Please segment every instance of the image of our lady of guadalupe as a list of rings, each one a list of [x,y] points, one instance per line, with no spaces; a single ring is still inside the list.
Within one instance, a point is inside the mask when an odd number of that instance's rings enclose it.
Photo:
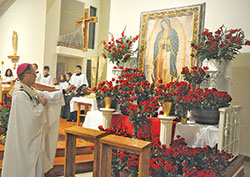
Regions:
[[[178,35],[175,29],[171,27],[171,24],[169,19],[165,18],[160,21],[161,26],[161,31],[158,33],[154,43],[153,61],[154,69],[153,79],[157,84],[159,80],[163,80],[163,84],[165,84],[169,82],[174,81],[177,79],[177,74],[176,63],[177,55],[179,48],[179,40]]]

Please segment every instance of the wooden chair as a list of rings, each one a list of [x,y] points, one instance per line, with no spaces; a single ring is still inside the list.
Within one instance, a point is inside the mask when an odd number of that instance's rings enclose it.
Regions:
[[[95,144],[94,153],[93,175],[93,177],[97,177],[99,172],[99,158],[100,160],[99,154],[100,156],[99,149],[99,139],[106,135],[106,132],[85,128],[77,126],[75,126],[65,129],[66,137],[65,160],[64,169],[64,177],[71,177],[75,176],[75,165],[76,145],[76,138],[80,138],[84,140],[92,142]]]
[[[240,111],[242,108],[242,106],[236,105],[237,106],[233,106],[226,108],[221,108],[219,109],[220,113],[219,128],[219,137],[218,148],[219,150],[223,150],[229,153],[233,153],[231,154],[237,155],[239,154],[240,128],[240,123],[241,115]]]
[[[129,152],[139,154],[139,164],[138,169],[139,167],[139,172],[138,176],[141,177],[148,177],[149,175],[149,168],[150,154],[151,144],[150,142],[138,140],[130,138],[113,135],[109,135],[100,139],[100,163],[99,167],[100,167],[99,173],[99,177],[110,177],[111,175],[111,169],[112,153],[112,149],[116,149],[123,150],[127,152]]]

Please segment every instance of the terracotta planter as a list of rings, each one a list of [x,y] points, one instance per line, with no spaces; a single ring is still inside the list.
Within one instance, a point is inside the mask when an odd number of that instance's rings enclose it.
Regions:
[[[218,124],[219,120],[219,115],[220,115],[218,110],[209,110],[197,109],[193,109],[191,115],[192,119],[197,123],[204,124],[213,125]]]

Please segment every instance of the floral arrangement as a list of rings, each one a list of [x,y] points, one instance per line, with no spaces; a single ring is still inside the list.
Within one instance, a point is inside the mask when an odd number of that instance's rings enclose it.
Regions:
[[[11,99],[10,97],[7,101],[7,103],[5,102],[0,102],[0,135],[2,136],[6,136],[7,132],[9,118],[11,105]]]
[[[133,50],[133,44],[138,40],[139,36],[138,34],[136,37],[129,36],[128,38],[125,34],[124,31],[121,33],[121,37],[114,39],[114,38],[113,34],[111,37],[111,41],[108,42],[104,41],[103,42],[104,47],[103,50],[103,57],[105,58],[109,58],[112,63],[117,65],[117,66],[122,62],[126,62],[130,60],[132,55],[138,50]]]
[[[191,54],[192,57],[196,57],[198,61],[202,61],[205,59],[215,59],[219,61],[226,60],[233,60],[237,54],[238,54],[240,49],[245,45],[250,45],[250,41],[243,38],[245,38],[244,32],[240,29],[229,29],[231,30],[226,29],[224,25],[223,25],[213,33],[211,32],[207,29],[201,34],[199,39],[198,42],[195,42],[190,45],[195,49],[195,52]]]
[[[145,79],[144,73],[140,70],[138,69],[127,68],[123,70],[125,71],[124,72],[121,76],[120,75],[116,81],[118,93],[118,101],[120,104],[122,109],[125,108],[124,112],[122,113],[127,114],[129,112],[125,109],[128,107],[128,103],[132,102],[130,103],[136,102],[138,105],[140,101],[148,100],[151,95],[152,97],[154,90],[154,85],[149,83]]]
[[[176,82],[171,82],[165,85],[159,85],[157,86],[155,95],[160,98],[159,99],[160,103],[162,104],[166,102],[177,102],[185,95],[187,95],[191,88],[191,86],[186,82],[181,81],[183,82],[174,81]],[[160,81],[159,79],[159,83],[162,83],[161,79]]]
[[[161,145],[159,138],[150,139],[149,137],[143,137],[140,130],[137,136],[139,140],[144,140],[151,141],[152,143],[149,168],[149,176],[156,177],[160,176],[165,177],[188,176],[186,177],[197,176],[209,176],[213,177],[217,176],[221,176],[226,167],[230,165],[229,159],[233,156],[223,151],[219,152],[216,148],[212,148],[208,146],[201,148],[194,148],[188,147],[183,138],[177,137],[177,139],[172,142],[169,148],[166,148],[166,145]],[[112,168],[113,176],[119,176],[119,172],[127,172],[131,176],[138,176],[138,169],[139,155],[133,154],[119,150],[113,150],[112,163]],[[126,133],[126,130],[119,127],[104,130],[102,126],[99,126],[99,129],[105,131],[109,134],[114,134],[120,136],[131,137],[131,135]]]
[[[207,75],[205,71],[209,69],[208,67],[203,67],[203,68],[195,66],[191,68],[191,70],[186,66],[187,67],[183,67],[182,70],[181,74],[183,74],[185,82],[186,81],[190,83],[188,84],[201,84],[201,82],[209,78],[210,76],[208,73]]]
[[[157,111],[159,107],[158,99],[154,96],[154,85],[145,80],[145,78],[144,74],[141,70],[137,69],[127,68],[123,71],[125,73],[118,77],[118,80],[116,80],[117,87],[118,93],[118,101],[120,104],[121,110],[124,109],[122,112],[124,114],[128,114],[130,122],[134,125],[134,134],[132,135],[136,136],[141,127],[142,124],[148,121],[148,116],[152,117],[157,116]]]
[[[188,105],[189,110],[194,109],[217,110],[223,107],[227,107],[231,104],[230,103],[232,100],[231,96],[226,92],[222,92],[218,91],[214,88],[212,89],[196,89],[195,91],[191,91],[179,101],[182,103]]]
[[[99,84],[98,87],[95,87],[91,90],[96,93],[96,99],[99,100],[103,101],[105,97],[112,97],[112,99],[116,99],[117,97],[117,85],[116,87],[113,83],[115,80],[113,77],[112,81],[104,81]]]

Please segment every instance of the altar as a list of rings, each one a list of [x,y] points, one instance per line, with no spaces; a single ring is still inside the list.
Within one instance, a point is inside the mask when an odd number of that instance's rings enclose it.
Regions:
[[[114,113],[112,116],[112,128],[116,128],[117,130],[120,126],[124,131],[125,129],[127,133],[132,135],[133,133],[133,125],[129,120],[129,119],[128,115],[121,115],[118,113]],[[101,111],[97,110],[93,111],[91,111],[87,112],[87,115],[83,124],[82,127],[87,128],[96,129],[94,130],[99,130],[98,126],[103,125],[102,122],[103,116]],[[149,117],[149,122],[146,123],[141,126],[143,126],[143,130],[142,134],[145,136],[149,136],[153,138],[158,137],[160,137],[160,119],[156,117]],[[178,121],[173,121],[172,130],[172,141],[174,137],[175,128],[176,124],[180,122]]]

